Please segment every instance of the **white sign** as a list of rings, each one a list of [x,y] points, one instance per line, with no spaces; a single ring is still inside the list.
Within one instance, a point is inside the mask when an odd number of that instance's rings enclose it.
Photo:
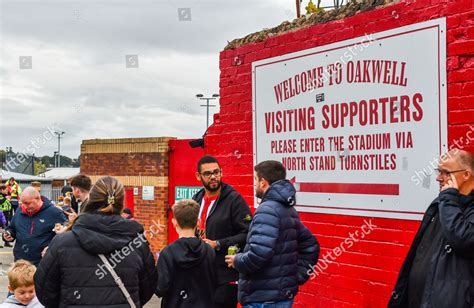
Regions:
[[[142,200],[154,200],[154,186],[143,186],[142,189]]]
[[[447,150],[446,83],[446,32],[445,19],[443,18],[302,51],[253,63],[253,84],[254,164],[269,159],[281,161],[287,169],[288,177],[296,184],[298,211],[409,219],[420,219],[431,201],[437,196],[439,189],[433,172],[438,156]]]
[[[139,194],[139,190],[138,187],[134,187],[133,189],[133,193],[135,196]]]

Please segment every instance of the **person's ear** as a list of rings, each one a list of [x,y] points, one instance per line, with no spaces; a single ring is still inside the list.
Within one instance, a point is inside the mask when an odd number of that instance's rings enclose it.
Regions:
[[[195,174],[197,180],[200,181],[201,181],[200,174],[201,173],[197,172]]]
[[[13,293],[14,291],[14,289],[9,285],[8,284],[8,289],[10,293]]]
[[[176,229],[177,223],[177,222],[175,218],[172,218],[172,223],[174,228],[175,227]]]

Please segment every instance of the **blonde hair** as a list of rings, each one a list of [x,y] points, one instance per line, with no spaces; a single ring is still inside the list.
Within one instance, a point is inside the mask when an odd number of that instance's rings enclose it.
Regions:
[[[109,176],[105,176],[98,179],[91,189],[88,201],[84,208],[84,212],[88,212],[89,213],[98,211],[99,212],[109,214],[121,214],[124,206],[124,201],[125,195],[124,188],[123,184],[119,182],[116,178]]]
[[[64,204],[67,205],[71,205],[71,198],[69,197],[65,197],[63,200]]]
[[[12,264],[7,273],[9,281],[10,289],[14,290],[20,287],[28,287],[34,284],[34,275],[36,271],[36,267],[28,261],[22,259],[18,260]]]

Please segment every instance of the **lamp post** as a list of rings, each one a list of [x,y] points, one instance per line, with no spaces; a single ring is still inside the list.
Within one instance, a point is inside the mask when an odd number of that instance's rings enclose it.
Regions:
[[[206,122],[206,130],[209,126],[209,109],[210,107],[214,107],[217,105],[210,105],[210,100],[214,100],[218,98],[219,96],[219,94],[213,94],[212,97],[204,97],[204,95],[202,94],[196,94],[196,98],[197,98],[201,100],[206,100],[206,104],[205,105],[201,105],[199,106],[206,107],[207,111]]]
[[[60,141],[61,137],[66,133],[63,131],[59,132],[54,132],[54,133],[58,138],[58,149],[57,153],[58,159],[58,167],[60,167]]]

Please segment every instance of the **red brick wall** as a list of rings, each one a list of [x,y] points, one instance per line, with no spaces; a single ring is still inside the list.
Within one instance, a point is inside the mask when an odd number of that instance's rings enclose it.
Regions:
[[[253,204],[252,153],[252,105],[251,62],[353,38],[369,33],[377,32],[447,16],[448,139],[451,145],[455,141],[466,150],[474,151],[474,143],[467,140],[466,135],[474,123],[474,0],[451,1],[427,0],[414,1],[408,0],[363,13],[342,20],[313,26],[270,38],[263,42],[245,45],[234,50],[223,51],[220,55],[220,106],[220,114],[215,116],[215,123],[209,130],[206,139],[206,152],[219,158],[225,172],[224,180],[238,189],[245,197],[249,204]],[[373,218],[372,222],[377,226],[376,230],[357,242],[315,279],[304,285],[296,299],[296,307],[385,307],[390,295],[401,265],[420,222],[393,219]],[[360,228],[366,217],[301,213],[302,220],[319,239],[322,249],[321,256],[338,245],[352,232]],[[234,57],[239,57],[241,64],[235,65]]]
[[[85,154],[83,158],[81,155],[81,172],[85,172],[86,169],[89,175],[94,175],[127,176],[135,176],[139,175],[144,176],[167,176],[168,156],[161,153],[95,153],[91,154]]]
[[[144,226],[145,230],[154,230],[155,228],[150,229],[150,227],[155,221],[164,227],[163,232],[147,237],[151,245],[152,251],[157,252],[162,250],[167,245],[168,235],[168,229],[167,231],[168,223],[167,209],[168,201],[168,189],[161,187],[155,187],[154,194],[155,192],[155,200],[145,201],[147,200],[142,200],[142,191],[140,187],[138,196],[134,196],[134,202],[135,206],[134,213],[134,217]]]
[[[157,141],[154,139],[149,141],[145,138],[136,140],[132,139],[128,139],[125,141],[118,139],[117,143],[113,143],[114,140],[95,140],[83,142],[83,147],[81,157],[81,173],[92,177],[93,181],[99,176],[108,175],[118,177],[121,179],[126,189],[138,188],[138,195],[133,196],[135,218],[143,225],[146,231],[152,231],[157,229],[155,227],[151,227],[154,223],[158,223],[164,227],[163,232],[147,237],[154,252],[161,250],[167,245],[167,222],[169,156],[168,152],[147,152],[141,153],[139,148],[143,145],[146,148],[154,145],[158,143],[164,147],[168,148],[168,139]],[[142,186],[155,186],[154,190],[155,200],[142,200]],[[157,177],[166,179],[166,183],[162,185],[154,185],[146,184],[145,182]],[[110,153],[108,151],[118,152],[113,147],[122,147],[127,148],[131,146],[134,152]],[[93,147],[95,146],[103,147],[99,150],[88,150],[88,147]]]

